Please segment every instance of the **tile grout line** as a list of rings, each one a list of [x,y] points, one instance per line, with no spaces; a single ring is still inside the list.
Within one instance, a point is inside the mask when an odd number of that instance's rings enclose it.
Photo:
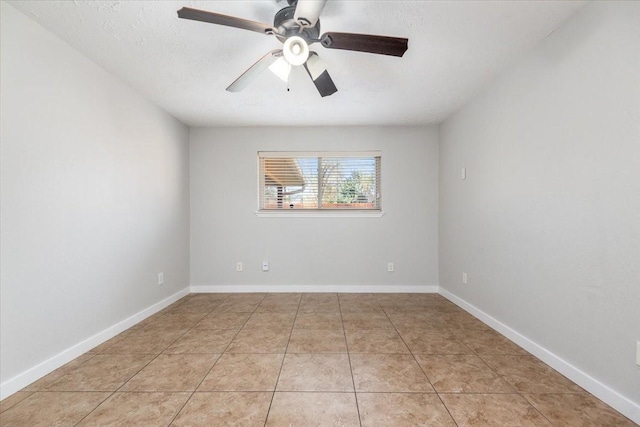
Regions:
[[[391,319],[384,308],[383,306],[382,309],[383,311],[389,320],[389,321],[393,326],[394,329],[406,347],[423,374],[431,386],[433,388],[434,392],[456,426],[459,426],[457,422],[434,386],[426,373],[418,361],[415,355],[404,339]]]
[[[527,398],[510,384],[505,378],[505,376],[499,374],[496,369],[489,365],[479,353],[460,339],[456,333],[450,328],[445,327],[444,329],[459,343],[471,351],[470,355],[474,356],[481,360],[486,366],[513,389],[513,392],[509,393],[505,392],[501,393],[473,392],[458,393],[452,392],[439,392],[433,387],[436,394],[455,423],[457,423],[451,414],[448,407],[442,399],[441,394],[460,395],[503,395],[507,394],[512,395],[518,395],[546,420],[552,422],[534,406],[531,403]],[[415,357],[415,354],[409,349],[410,352],[429,381],[431,383],[426,373]],[[402,340],[406,343],[394,323],[394,327]],[[522,356],[519,354],[513,354],[513,356]],[[506,354],[496,354],[501,356]],[[389,319],[393,325],[393,323],[390,318]],[[435,354],[431,356],[439,356]]]
[[[256,306],[249,317],[243,323],[224,349],[219,355],[209,370],[207,371],[198,384],[190,394],[183,404],[176,412],[174,416],[168,424],[168,426],[171,426],[180,414],[207,377],[213,369],[217,364],[220,359],[243,328],[257,309],[266,296],[266,293],[265,295]],[[214,312],[216,308],[220,306],[229,299],[229,295],[224,300],[208,313],[193,326],[190,330],[196,329],[197,324],[205,317]]]
[[[93,413],[103,404],[112,397],[134,377],[155,360],[162,354],[164,350],[152,357],[144,366],[143,366],[122,383],[122,384],[113,391],[107,397],[75,424],[76,427],[78,425]],[[186,329],[184,333],[177,337],[175,340],[168,344],[167,348],[169,347],[188,332],[191,329]],[[125,354],[123,353],[98,353],[89,359],[89,360],[93,359],[96,355],[112,355]],[[192,296],[182,303],[177,306],[177,307],[182,305],[192,298]],[[154,354],[152,353],[132,353],[133,355],[144,354]],[[161,314],[160,317],[166,316],[170,311],[169,312]],[[143,326],[139,329],[144,330],[146,326]],[[104,350],[106,351],[113,346],[111,346]],[[85,364],[88,360],[80,365],[81,366]],[[118,343],[116,342],[114,345]]]
[[[338,292],[338,305],[339,303],[340,316],[342,324],[342,329],[345,341],[345,345],[347,349],[347,355],[350,369],[356,407],[360,427],[362,427],[362,420],[360,412],[359,404],[358,399],[358,394],[356,389],[355,382],[351,360],[351,354],[349,348],[348,341],[346,335],[346,331],[344,327],[344,321],[343,317],[342,306],[340,302],[340,295]]]
[[[546,420],[551,424],[553,424],[552,420],[550,419],[534,406],[531,401],[528,400],[524,394],[517,390],[510,382],[506,380],[506,376],[502,375],[498,373],[497,369],[493,368],[482,356],[482,355],[477,353],[475,350],[471,349],[478,358],[493,372],[513,389],[515,393],[520,397],[526,402],[537,412]],[[515,356],[520,356],[518,355],[512,355]],[[492,354],[487,354],[490,356]],[[524,355],[525,357],[528,355]]]
[[[289,335],[285,348],[281,364],[276,380],[269,405],[264,422],[264,426],[266,427],[273,402],[277,388],[280,376],[283,368],[287,353],[288,348],[297,317],[300,309],[300,306],[303,293],[300,294],[300,299],[297,306],[294,318]],[[270,294],[274,295],[273,293]]]

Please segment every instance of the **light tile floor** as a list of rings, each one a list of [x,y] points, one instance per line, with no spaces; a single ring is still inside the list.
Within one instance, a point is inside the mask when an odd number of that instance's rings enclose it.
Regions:
[[[436,294],[192,294],[2,401],[0,407],[0,426],[100,425],[181,426],[493,426],[632,426],[636,425],[498,333]]]

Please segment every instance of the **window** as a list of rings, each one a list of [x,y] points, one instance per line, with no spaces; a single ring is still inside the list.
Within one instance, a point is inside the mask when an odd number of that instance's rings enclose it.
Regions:
[[[259,175],[259,211],[264,212],[280,212],[293,210],[318,211],[381,211],[381,187],[380,183],[381,167],[381,152],[258,152]]]

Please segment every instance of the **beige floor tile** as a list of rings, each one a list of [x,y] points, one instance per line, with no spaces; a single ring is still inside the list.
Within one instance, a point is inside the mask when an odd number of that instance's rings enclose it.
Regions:
[[[298,310],[299,306],[299,302],[271,302],[263,301],[256,309],[256,313],[291,313],[295,314]]]
[[[459,425],[546,425],[547,421],[556,426],[634,426],[632,422],[440,295],[430,294],[253,294],[198,294],[185,297],[25,388],[0,403],[0,425],[73,425],[84,418],[86,424],[100,424],[106,419],[121,425],[153,425],[155,418],[131,418],[124,421],[114,417],[167,413],[160,423],[164,426],[191,394],[191,398],[177,417],[178,425],[264,425],[267,416],[269,425],[359,425],[353,384],[357,391],[363,425],[439,425],[443,406],[439,405],[433,384]],[[275,397],[268,416],[270,398]],[[251,324],[242,329],[253,314]]]
[[[337,294],[303,294],[299,308],[299,313],[340,313],[340,308]]]
[[[416,359],[437,392],[456,393],[514,393],[515,391],[507,382],[498,375],[481,359],[474,355],[415,355]]]
[[[259,305],[259,301],[257,302],[250,299],[244,300],[239,300],[229,299],[218,306],[214,309],[213,313],[233,312],[237,312],[241,313],[246,312],[254,312]]]
[[[165,350],[176,340],[182,336],[187,330],[166,329],[168,330],[154,328],[150,329],[145,329],[137,330],[103,351],[100,354],[158,354]]]
[[[349,362],[348,354],[286,354],[279,378],[276,391],[353,391],[353,384]]]
[[[409,353],[409,350],[398,333],[394,330],[389,329],[387,330],[357,330],[346,331],[346,336],[349,353],[376,353],[380,354],[385,353]]]
[[[515,394],[439,394],[442,400],[459,427],[485,427],[508,426],[530,427],[543,426],[550,426],[549,422],[532,406],[522,396]]]
[[[411,393],[357,393],[357,401],[362,422],[362,427],[410,427],[414,426],[443,427],[456,427],[455,423],[437,395],[433,394]]]
[[[338,293],[338,297],[341,304],[364,303],[378,304],[378,297],[376,293]]]
[[[192,329],[186,333],[164,351],[164,354],[197,353],[222,353],[227,347],[237,333],[237,330],[220,330],[198,329]]]
[[[335,302],[328,302],[324,303],[318,302],[308,302],[306,303],[302,302],[298,309],[298,313],[329,313],[340,314],[340,308],[339,303]]]
[[[222,303],[224,301],[221,299],[214,299],[200,298],[196,296],[187,301],[180,305],[170,311],[170,313],[209,313]]]
[[[219,356],[218,354],[186,354],[164,355],[159,356],[150,363],[122,387],[121,391],[194,391],[212,367]]]
[[[291,329],[281,330],[244,329],[235,337],[225,352],[232,353],[285,353],[288,341],[291,333]]]
[[[256,392],[195,392],[171,426],[180,427],[200,427],[223,426],[254,427],[263,427],[265,422],[271,401],[272,393]]]
[[[578,393],[576,394],[549,394],[527,395],[524,397],[555,426],[570,427],[599,427],[603,426],[612,427],[633,427],[638,425],[628,419],[598,399],[591,395],[586,393]]]
[[[237,354],[227,353],[222,355],[200,385],[197,391],[271,391],[275,390],[276,382],[281,368],[284,354]]]
[[[171,313],[171,311],[167,311],[163,310],[161,311],[156,313],[146,318],[134,325],[134,327],[130,328],[129,327],[129,331],[133,331],[134,330],[143,328],[151,323],[152,323],[158,320],[163,317],[167,314]]]
[[[420,331],[431,329],[436,329],[445,330],[447,324],[445,318],[437,314],[427,313],[411,313],[411,314],[404,312],[398,313],[390,312],[392,313],[387,313],[390,320],[398,330],[408,329]]]
[[[303,293],[289,293],[283,292],[281,293],[268,293],[262,301],[266,303],[300,303]]]
[[[356,427],[360,425],[354,393],[298,393],[276,392],[268,415],[266,427],[333,427],[337,426],[346,427]]]
[[[97,355],[76,368],[72,369],[48,386],[46,390],[53,391],[115,391],[127,381],[147,365],[154,357],[153,355],[110,355]]]
[[[384,313],[379,314],[371,313],[348,313],[342,312],[344,330],[364,330],[387,329],[395,330],[393,325]]]
[[[26,427],[73,426],[93,410],[110,395],[110,393],[100,392],[37,392],[2,413],[0,417],[0,426],[7,427],[25,426]]]
[[[139,323],[133,327],[126,330],[119,334],[96,346],[90,350],[85,353],[90,355],[94,354],[98,354],[103,352],[114,345],[118,342],[136,332],[142,329]]]
[[[338,294],[336,293],[303,293],[301,297],[301,304],[308,303],[339,303]]]
[[[253,293],[232,293],[228,294],[228,296],[225,301],[233,301],[231,302],[240,301],[247,301],[259,303],[269,294],[262,292],[255,292]]]
[[[196,294],[191,294],[192,298],[198,300],[204,300],[212,302],[216,302],[221,303],[228,299],[233,294],[229,293],[198,293]]]
[[[402,330],[401,328],[400,333],[406,344],[413,354],[473,354],[471,349],[459,341],[451,334],[445,331],[440,331],[426,330],[422,331],[414,330]]]
[[[351,354],[350,357],[356,391],[361,392],[434,392],[433,388],[412,355],[394,354]]]
[[[291,329],[293,325],[296,316],[295,309],[292,313],[274,312],[257,312],[251,315],[251,316],[242,328],[244,329],[267,329],[278,330]]]
[[[19,391],[7,397],[0,402],[0,413],[1,413],[14,406],[18,403],[22,401],[27,398],[34,393],[30,391]]]
[[[372,314],[384,314],[382,307],[376,302],[347,302],[347,303],[340,301],[340,309],[343,314],[347,313]]]
[[[145,323],[144,329],[159,329],[163,331],[168,329],[185,330],[192,328],[206,315],[206,313],[190,312],[184,312],[182,313],[169,313],[159,317],[156,317],[151,321]]]
[[[287,349],[287,353],[346,353],[347,349],[344,332],[343,330],[327,330],[297,329],[294,328]]]
[[[51,384],[60,379],[63,375],[67,374],[80,366],[85,362],[92,358],[94,354],[86,353],[73,360],[24,388],[24,391],[46,391]]]
[[[82,421],[78,426],[143,426],[147,427],[158,426],[167,426],[177,414],[189,397],[191,393],[163,393],[159,392],[145,393],[118,392],[114,394]]]
[[[188,295],[175,302],[156,313],[156,315],[163,315],[170,312],[193,297],[193,295]]]
[[[228,312],[224,313],[213,312],[205,316],[199,323],[195,325],[195,329],[240,329],[250,317],[252,313],[249,312],[245,313]]]
[[[584,391],[581,388],[556,371],[533,356],[506,356],[488,355],[481,358],[520,393],[574,393]]]
[[[461,310],[442,311],[442,317],[446,319],[447,328],[454,330],[477,330],[494,331],[491,328],[473,316]]]
[[[499,354],[500,355],[525,355],[529,354],[528,352],[502,335],[495,331],[491,330],[483,330],[462,329],[458,330],[454,330],[454,333],[459,340],[474,351],[476,354],[483,355]]]
[[[342,317],[339,312],[330,313],[312,312],[307,313],[298,313],[298,314],[295,320],[294,329],[334,329],[343,330]]]
[[[390,316],[394,314],[414,314],[421,315],[429,312],[429,307],[419,304],[407,304],[381,303],[381,307],[386,314]]]

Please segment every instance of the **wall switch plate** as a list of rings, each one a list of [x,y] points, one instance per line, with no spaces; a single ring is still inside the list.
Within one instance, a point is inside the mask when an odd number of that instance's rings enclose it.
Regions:
[[[388,272],[394,272],[395,270],[394,264],[393,262],[389,262],[388,265]]]
[[[239,272],[243,271],[243,266],[242,262],[237,262],[236,265],[236,271]]]
[[[158,285],[163,285],[164,283],[164,277],[162,272],[161,272],[159,273],[158,274]]]
[[[262,271],[265,271],[263,272],[269,271],[269,263],[267,261],[263,261],[262,264]]]
[[[468,278],[467,273],[463,272],[462,275],[462,283],[466,285],[467,283],[468,285]]]
[[[463,180],[467,179],[466,178],[466,168],[461,168],[460,178]]]
[[[640,340],[638,340],[636,344],[636,365],[640,366]]]

